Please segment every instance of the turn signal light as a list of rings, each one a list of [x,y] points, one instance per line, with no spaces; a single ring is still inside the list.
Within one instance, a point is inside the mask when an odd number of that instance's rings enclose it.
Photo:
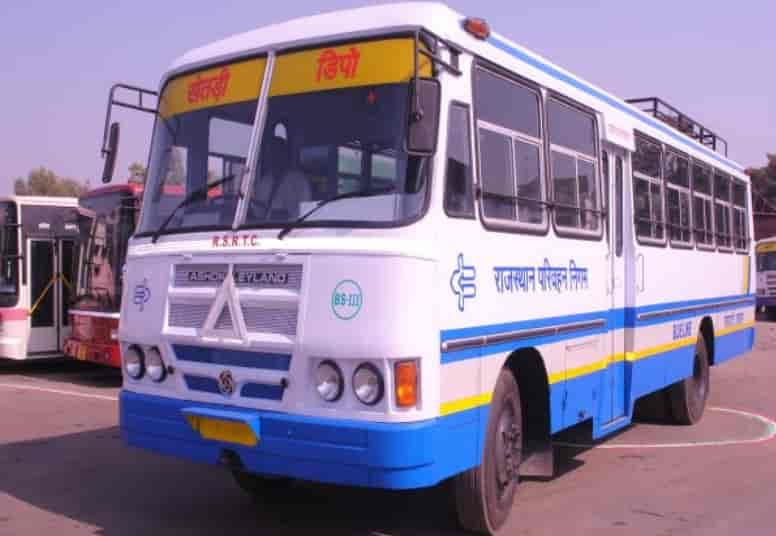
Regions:
[[[395,381],[396,401],[398,406],[403,407],[415,406],[417,402],[417,365],[415,361],[403,361],[395,364]]]
[[[489,25],[485,20],[480,18],[469,17],[465,19],[463,26],[466,31],[476,38],[483,40],[487,39],[491,33]]]

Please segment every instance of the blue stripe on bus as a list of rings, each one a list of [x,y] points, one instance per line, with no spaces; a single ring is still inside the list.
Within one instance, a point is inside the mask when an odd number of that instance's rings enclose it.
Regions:
[[[744,168],[738,164],[698,144],[694,143],[671,128],[651,118],[644,115],[629,105],[600,91],[517,49],[508,43],[492,36],[487,41],[495,47],[557,79],[570,85],[598,99],[640,121],[647,124],[688,147],[699,151],[708,157],[742,172]]]
[[[285,371],[289,371],[291,355],[285,354],[250,351],[242,351],[219,348],[212,348],[175,344],[172,348],[178,360],[185,361],[252,368]]]
[[[602,333],[616,329],[650,326],[727,310],[738,309],[754,305],[754,297],[750,295],[733,296],[665,303],[639,307],[562,316],[514,322],[445,330],[440,332],[441,342],[457,339],[501,334],[516,331],[545,328],[594,320],[605,320],[605,326],[563,333],[556,335],[546,335],[454,351],[441,353],[441,363],[447,363],[512,351],[516,346],[526,347],[535,346]],[[681,312],[639,321],[636,316],[643,313],[651,313],[704,305],[710,305],[706,308],[687,312]],[[746,298],[747,303],[734,303]]]
[[[220,391],[217,380],[213,378],[202,376],[185,374],[184,377],[187,387],[192,390],[211,393],[220,394]]]
[[[250,398],[255,398],[281,401],[285,389],[282,385],[274,384],[247,383],[242,388],[240,392],[240,396]]]

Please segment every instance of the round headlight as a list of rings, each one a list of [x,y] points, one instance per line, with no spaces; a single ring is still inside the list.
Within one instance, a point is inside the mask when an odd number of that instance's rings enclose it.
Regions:
[[[341,371],[335,363],[327,360],[320,363],[316,369],[315,378],[315,388],[321,398],[328,402],[333,402],[339,399],[342,395],[344,383]]]
[[[164,380],[166,376],[166,368],[161,356],[159,349],[153,346],[148,352],[145,359],[145,367],[148,375],[154,382],[160,382]]]
[[[382,399],[384,390],[384,385],[382,377],[376,367],[368,363],[364,363],[357,368],[353,376],[353,389],[356,396],[361,402],[367,405],[375,405]]]
[[[134,379],[138,379],[142,377],[145,371],[144,359],[144,355],[141,349],[137,346],[134,345],[127,348],[128,349],[124,352],[123,361],[124,370],[128,376]]]

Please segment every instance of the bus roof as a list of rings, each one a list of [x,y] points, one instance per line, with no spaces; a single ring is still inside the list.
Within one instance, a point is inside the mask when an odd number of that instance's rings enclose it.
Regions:
[[[0,197],[0,202],[5,202],[10,201],[15,202],[19,205],[57,206],[73,207],[78,205],[78,199],[73,197],[38,196],[31,196],[11,195]]]
[[[422,28],[474,54],[563,94],[603,114],[604,139],[633,150],[634,145],[634,129],[718,167],[744,181],[749,182],[743,166],[697,142],[693,139],[634,106],[561,68],[538,55],[495,33],[483,42],[464,31],[462,23],[465,17],[440,3],[422,2],[408,2],[337,11],[296,19],[235,35],[188,52],[174,62],[162,82],[177,74],[210,64],[261,53],[273,48],[289,48],[318,42],[361,38],[383,33],[406,31]]]

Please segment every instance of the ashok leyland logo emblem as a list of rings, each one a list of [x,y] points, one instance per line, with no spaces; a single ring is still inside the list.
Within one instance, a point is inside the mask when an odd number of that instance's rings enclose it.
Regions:
[[[458,301],[458,307],[459,311],[463,312],[465,307],[465,299],[476,297],[476,268],[472,265],[465,265],[462,252],[457,259],[457,268],[453,272],[450,279],[450,286],[453,292],[457,295]]]
[[[146,303],[150,300],[151,293],[150,289],[147,285],[147,280],[145,277],[141,282],[135,285],[133,295],[133,303],[138,306],[138,309],[142,312]]]
[[[218,386],[221,393],[227,396],[232,395],[235,389],[235,383],[232,375],[229,370],[225,370],[220,373],[218,380]]]

